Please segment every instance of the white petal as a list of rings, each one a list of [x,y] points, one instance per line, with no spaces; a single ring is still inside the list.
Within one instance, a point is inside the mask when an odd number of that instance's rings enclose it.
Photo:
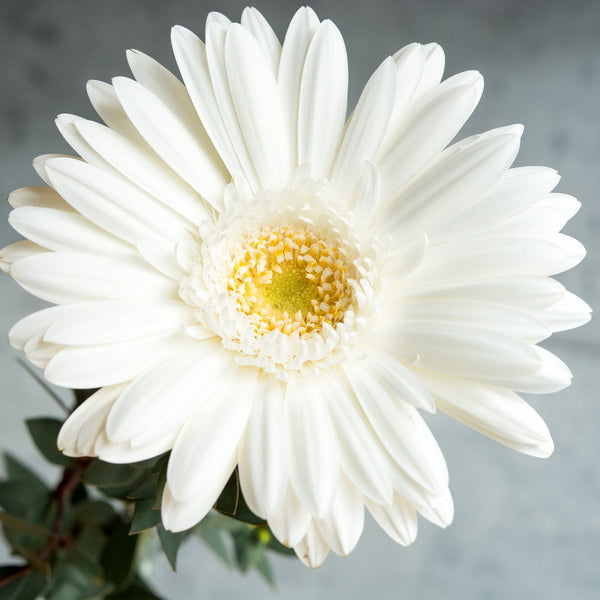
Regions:
[[[345,198],[350,197],[354,192],[365,165],[366,161],[371,161],[375,155],[387,130],[393,109],[393,103],[396,93],[396,68],[393,60],[390,56],[381,64],[368,81],[350,118],[336,159],[331,178],[331,183],[338,197]]]
[[[539,317],[530,312],[500,304],[470,299],[455,299],[431,300],[404,304],[400,303],[397,298],[391,297],[381,317],[391,321],[400,319],[403,323],[438,322],[443,323],[464,324],[490,331],[501,333],[509,332],[514,337],[526,342],[537,343],[551,336],[551,331]]]
[[[454,281],[435,281],[416,286],[411,286],[403,291],[403,298],[415,301],[434,299],[477,299],[521,308],[534,312],[549,307],[560,299],[564,292],[564,286],[555,280],[547,277],[533,275],[498,276],[491,280],[482,280],[458,282]]]
[[[184,531],[191,528],[204,518],[210,510],[218,498],[222,490],[223,486],[219,486],[221,481],[206,481],[201,494],[191,499],[182,502],[177,500],[172,493],[168,480],[163,493],[161,508],[161,515],[163,523],[166,529],[170,531],[177,532]]]
[[[337,494],[329,514],[323,518],[315,520],[318,529],[328,546],[340,556],[347,556],[355,547],[363,530],[364,520],[364,505],[362,496],[354,486],[341,476],[338,486]]]
[[[87,389],[120,383],[130,380],[149,367],[166,359],[185,347],[186,338],[179,334],[161,334],[158,335],[121,343],[104,345],[65,348],[58,352],[46,367],[45,376],[51,383],[75,389]]]
[[[407,363],[453,374],[487,379],[497,377],[530,375],[537,371],[541,365],[536,353],[531,344],[524,343],[514,337],[465,324],[458,324],[439,322],[421,322],[419,323],[397,323],[386,329],[385,336],[378,340],[379,347],[389,351]]]
[[[250,509],[260,517],[266,518],[273,514],[280,503],[287,488],[289,476],[289,464],[287,456],[288,448],[288,441],[285,431],[286,425],[282,384],[270,376],[260,376],[256,397],[248,423],[244,439],[238,453],[238,465],[241,488]]]
[[[92,105],[102,120],[114,131],[122,135],[132,142],[145,148],[149,149],[147,143],[134,126],[125,112],[118,98],[112,85],[105,82],[94,80],[89,80],[86,87],[89,98]]]
[[[202,137],[195,136],[182,122],[176,114],[151,92],[135,81],[122,77],[118,77],[113,80],[114,88],[127,114],[146,141],[167,164],[195,189],[215,208],[220,208],[223,190],[227,182],[227,174],[223,165],[217,160],[212,147],[208,147]]]
[[[263,189],[279,189],[285,186],[292,172],[291,147],[286,128],[275,76],[254,38],[244,27],[234,24],[228,29],[225,42],[225,62],[229,87],[239,124],[258,177]]]
[[[135,249],[121,240],[101,229],[79,214],[70,211],[34,206],[23,206],[13,210],[9,216],[9,222],[14,229],[32,241],[51,250],[83,252],[129,259],[136,256]]]
[[[313,37],[307,52],[300,89],[298,129],[298,160],[300,164],[307,162],[311,164],[313,177],[318,178],[328,176],[340,141],[346,115],[348,72],[346,52],[342,36],[334,24],[327,20],[322,22]]]
[[[289,138],[292,151],[292,159],[294,164],[298,164],[298,130],[299,104],[301,80],[307,51],[314,34],[319,26],[319,19],[310,7],[301,7],[295,14],[291,21],[287,31],[282,50],[279,64],[278,79],[282,107],[285,112]]]
[[[578,327],[588,322],[591,318],[591,307],[581,299],[566,290],[561,299],[555,304],[545,310],[540,316],[544,322],[550,327],[553,332],[566,330]]]
[[[404,237],[412,237],[424,231],[434,231],[460,210],[475,202],[511,165],[518,150],[522,128],[518,125],[494,130],[458,143],[444,151],[438,160],[403,188],[399,194],[382,206],[380,227],[383,234],[397,235],[401,232]]]
[[[362,365],[388,392],[392,396],[397,397],[418,408],[431,412],[435,412],[435,405],[428,390],[419,377],[390,355],[370,348],[367,355],[362,361]]]
[[[38,336],[42,338],[48,328],[54,323],[65,315],[69,314],[71,307],[67,305],[50,307],[30,314],[16,323],[9,332],[8,337],[10,344],[18,350],[23,351],[26,344],[34,337]]]
[[[389,262],[385,265],[386,273],[389,273],[392,286],[398,281],[414,272],[421,264],[425,258],[429,243],[427,234],[423,233],[415,239],[394,248],[394,254],[390,256]],[[415,289],[411,287],[412,292]],[[403,289],[406,295],[406,290]]]
[[[110,441],[104,431],[99,437],[94,447],[94,454],[104,461],[109,463],[122,464],[137,462],[158,456],[170,450],[173,446],[178,432],[174,431],[161,438],[156,439],[144,445],[133,447],[126,443],[115,443]]]
[[[393,136],[389,136],[377,157],[376,162],[381,172],[384,185],[382,192],[384,199],[391,197],[407,182],[429,164],[446,146],[455,136],[472,113],[480,99],[483,88],[483,79],[478,72],[468,72],[456,75],[438,86],[421,99],[404,115],[401,126],[397,127]]]
[[[48,186],[52,186],[51,182],[46,169],[47,163],[52,160],[58,158],[67,158],[83,162],[81,158],[62,154],[51,153],[37,156],[32,162],[34,169],[38,175]],[[71,211],[74,208],[69,204],[67,205]]]
[[[57,158],[49,161],[46,167],[53,186],[72,206],[98,226],[135,245],[143,243],[167,250],[172,249],[169,240],[178,241],[185,233],[180,223],[166,208],[124,181],[83,162],[65,158]],[[123,202],[123,198],[128,198],[127,204]]]
[[[467,380],[428,373],[423,375],[436,399],[437,406],[449,415],[470,427],[491,437],[500,436],[521,445],[547,445],[551,440],[548,429],[538,414],[521,398],[510,390],[481,385]]]
[[[393,503],[388,506],[379,505],[366,500],[366,506],[373,517],[384,531],[395,541],[403,546],[407,546],[414,542],[416,538],[418,525],[417,522],[417,514],[413,506],[398,494],[395,494]]]
[[[46,248],[44,248],[27,240],[23,240],[8,245],[1,249],[0,250],[0,269],[5,273],[10,273],[12,277],[12,266],[17,262],[23,259],[44,254],[49,254]]]
[[[542,365],[538,371],[531,375],[519,378],[515,381],[501,381],[493,382],[499,385],[507,385],[519,392],[540,394],[556,392],[569,386],[572,379],[572,374],[568,367],[556,356],[543,348],[536,347],[534,348]]]
[[[139,146],[120,134],[95,122],[82,120],[77,123],[77,128],[82,137],[109,163],[125,177],[149,194],[184,217],[197,225],[207,218],[209,214],[205,203],[198,193],[194,190],[152,153]]]
[[[231,374],[231,378],[227,385],[223,388],[186,422],[175,444],[168,465],[167,476],[172,494],[180,501],[190,500],[202,493],[204,488],[218,482],[221,490],[229,478],[237,456],[237,447],[246,425],[254,397],[256,385],[256,370],[252,368],[239,368]]]
[[[326,390],[324,397],[331,417],[339,447],[340,464],[346,475],[364,495],[379,503],[388,504],[392,501],[391,461],[378,442],[377,435],[371,428],[361,409],[357,404],[354,396],[343,377],[323,379]]]
[[[182,424],[215,396],[224,386],[227,381],[227,375],[233,366],[231,360],[223,350],[215,342],[200,342],[189,346],[171,357],[141,374],[128,386],[111,412],[107,425],[107,436],[113,441],[131,442],[135,445],[144,444],[157,437],[161,437]]]
[[[247,7],[242,11],[241,23],[254,37],[264,55],[267,59],[271,67],[272,72],[276,75],[278,70],[281,47],[276,35],[271,27],[261,13],[255,7]]]
[[[292,485],[300,500],[313,515],[321,516],[325,514],[333,502],[339,474],[338,453],[331,422],[325,406],[323,394],[316,381],[304,380],[298,382],[287,383],[285,401],[288,424],[288,433],[290,441],[290,476]]]
[[[357,362],[342,365],[357,398],[373,428],[387,451],[403,470],[420,485],[433,491],[447,485],[448,475],[444,459],[438,446],[430,431],[416,409],[401,400],[394,398]]]
[[[419,83],[412,100],[415,101],[422,95],[439,83],[443,75],[445,64],[445,56],[442,47],[435,43],[430,43],[422,46],[421,51],[425,56],[423,69]],[[398,60],[397,54],[395,57]]]
[[[73,209],[70,205],[63,200],[55,190],[47,186],[31,186],[15,190],[9,194],[8,199],[9,203],[14,209],[25,206],[37,206],[45,208],[52,208],[72,211]]]
[[[503,225],[506,220],[519,214],[548,194],[557,184],[560,178],[554,169],[543,167],[522,167],[509,169],[477,202],[460,212],[445,225],[441,230],[436,233],[435,241],[439,242],[463,235],[471,235],[487,231],[490,227],[495,229],[499,224]],[[517,229],[513,234],[520,235]]]
[[[311,520],[305,535],[301,541],[293,547],[299,559],[307,566],[311,568],[317,568],[323,563],[329,551],[329,547],[318,530],[315,522]]]
[[[295,546],[304,536],[311,520],[311,516],[298,499],[291,486],[288,487],[278,507],[268,519],[269,527],[282,544],[288,547]]]
[[[92,456],[95,443],[99,434],[103,430],[106,414],[123,388],[122,386],[110,386],[97,391],[87,399],[70,415],[61,428],[57,440],[58,449],[69,456]]]
[[[45,341],[65,345],[86,345],[105,344],[131,340],[151,335],[179,329],[186,323],[194,323],[193,309],[178,301],[148,299],[141,303],[136,300],[93,302],[80,305],[69,305],[69,309],[48,328],[44,336]]]
[[[245,177],[250,188],[255,191],[260,189],[252,160],[242,134],[238,121],[229,85],[225,63],[225,40],[230,24],[209,18],[207,19],[205,36],[206,42],[206,60],[210,74],[209,81],[213,90],[221,120],[236,158],[236,170],[232,173]]]
[[[176,284],[154,270],[138,259],[131,258],[126,262],[118,259],[89,254],[72,252],[44,252],[21,259],[11,266],[11,276],[27,291],[47,301],[59,304],[90,300],[168,298],[174,298],[177,290]]]
[[[427,495],[424,503],[415,502],[414,505],[418,512],[429,521],[440,527],[445,528],[449,526],[452,522],[454,517],[454,506],[452,496],[447,487],[432,494]]]
[[[221,116],[219,105],[215,97],[207,60],[206,50],[202,41],[190,31],[180,26],[175,26],[172,30],[171,39],[174,53],[188,92],[196,110],[212,142],[230,173],[238,173],[249,176],[244,170],[241,162],[236,153],[236,148]]]
[[[353,197],[349,197],[348,204],[352,211],[356,216],[358,220],[370,221],[373,217],[381,201],[381,180],[380,175],[376,167],[367,160],[357,194]]]

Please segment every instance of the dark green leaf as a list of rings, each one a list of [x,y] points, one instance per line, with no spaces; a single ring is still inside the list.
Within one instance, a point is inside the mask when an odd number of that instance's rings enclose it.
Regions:
[[[47,596],[48,600],[89,600],[97,598],[101,598],[112,590],[112,584],[106,581],[101,567],[88,553],[82,552],[79,548],[75,547],[67,552],[61,552],[58,558],[58,563],[53,570],[53,583],[51,591]]]
[[[95,458],[89,465],[84,472],[82,478],[85,482],[101,489],[120,486],[129,486],[133,487],[137,484],[137,480],[140,476],[140,471],[131,465],[123,464],[114,464],[105,462]]]
[[[41,595],[48,584],[45,578],[38,573],[34,572],[28,571],[13,581],[1,587],[0,588],[0,600],[27,600],[36,598]],[[23,567],[10,565],[12,566],[0,566],[0,580],[14,573],[21,571]]]
[[[38,537],[47,538],[53,535],[51,531],[10,514],[6,512],[0,512],[0,522],[2,522],[5,528],[21,533]]]
[[[26,421],[29,432],[35,444],[44,457],[51,463],[63,466],[68,466],[72,463],[73,459],[63,455],[58,449],[56,443],[59,431],[62,425],[61,421],[51,418],[34,418]]]
[[[6,481],[0,483],[0,506],[12,514],[22,517],[28,516],[31,507],[37,508],[49,496],[48,491],[40,487],[39,484],[26,481]]]
[[[176,571],[177,553],[182,542],[186,536],[186,532],[175,533],[166,530],[161,522],[157,527],[158,533],[162,548],[173,570]]]
[[[161,598],[146,585],[140,578],[136,578],[126,589],[120,590],[112,593],[106,597],[106,600],[161,600]]]
[[[48,489],[46,484],[31,470],[23,463],[9,453],[4,453],[4,459],[6,470],[9,480],[12,480],[26,482],[39,488],[39,490],[44,492]]]
[[[62,399],[47,383],[37,372],[33,370],[31,366],[22,359],[18,358],[17,361],[32,377],[52,398],[60,407],[63,411],[64,410],[68,415],[71,411],[65,404]]]
[[[237,467],[232,474],[215,505],[215,509],[221,513],[248,524],[257,525],[265,525],[265,520],[258,517],[249,509],[244,498],[239,485]]]
[[[154,508],[154,498],[146,498],[137,501],[135,505],[134,514],[129,533],[132,535],[154,527],[161,522],[161,516],[160,511]]]
[[[98,390],[94,388],[90,389],[74,389],[73,391],[74,397],[75,395],[76,406],[80,405]]]
[[[252,531],[241,531],[233,533],[234,549],[237,563],[241,571],[245,572],[259,561],[261,554],[264,554],[264,547],[256,539]]]
[[[124,587],[130,581],[133,576],[133,566],[135,550],[139,538],[128,535],[128,524],[120,522],[110,530],[109,538],[103,551],[100,562],[104,570],[105,577],[110,581],[118,588]]]
[[[158,485],[159,473],[152,473],[149,477],[145,479],[137,485],[127,494],[127,498],[135,500],[139,499],[150,498],[150,497],[154,499],[156,490]]]
[[[73,518],[75,522],[82,523],[88,523],[100,526],[107,524],[115,518],[115,512],[113,508],[109,503],[102,501],[83,500],[77,503],[73,509]]]
[[[97,562],[99,561],[103,550],[106,544],[107,538],[102,529],[96,525],[90,524],[85,524],[79,528],[77,534],[77,548],[81,551],[88,554],[91,559]]]

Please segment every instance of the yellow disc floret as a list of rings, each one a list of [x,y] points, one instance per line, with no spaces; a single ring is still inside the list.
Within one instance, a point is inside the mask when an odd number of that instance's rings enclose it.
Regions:
[[[292,228],[285,226],[264,226],[259,232],[244,238],[233,257],[233,266],[228,282],[228,292],[235,298],[237,310],[249,316],[256,332],[262,334],[277,329],[287,335],[296,332],[300,335],[321,330],[324,323],[333,325],[343,319],[344,312],[352,302],[352,289],[348,282],[348,263],[340,249],[323,241],[317,234],[302,226]]]

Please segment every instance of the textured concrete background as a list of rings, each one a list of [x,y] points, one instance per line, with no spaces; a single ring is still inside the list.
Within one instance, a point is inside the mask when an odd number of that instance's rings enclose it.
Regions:
[[[153,582],[168,599],[216,598],[433,599],[585,600],[600,597],[600,472],[598,468],[600,411],[597,395],[600,347],[597,322],[554,339],[546,345],[568,362],[576,378],[568,391],[531,400],[550,425],[556,444],[555,456],[545,461],[521,456],[482,437],[440,415],[429,420],[448,461],[456,510],[455,523],[445,532],[423,521],[417,542],[407,550],[395,545],[370,521],[356,551],[346,560],[331,556],[320,570],[310,571],[291,560],[274,560],[278,591],[272,593],[256,575],[245,577],[228,570],[198,543],[182,549],[179,574],[173,575],[164,561],[158,562]],[[487,80],[483,100],[463,135],[514,122],[525,123],[525,134],[517,165],[544,164],[557,168],[564,177],[558,189],[578,196],[584,207],[566,230],[583,241],[590,255],[582,265],[560,279],[595,307],[600,297],[598,272],[600,207],[596,196],[600,187],[600,5],[597,1],[371,0],[367,2],[324,0],[312,3],[321,18],[332,18],[345,36],[350,64],[352,102],[372,70],[383,58],[410,41],[438,41],[446,49],[448,75],[469,68],[481,69]],[[68,151],[53,124],[53,116],[64,111],[95,118],[84,91],[85,80],[127,74],[124,49],[138,48],[174,68],[169,46],[169,27],[179,22],[201,33],[207,12],[217,9],[237,20],[245,3],[237,1],[89,0],[0,0],[0,197],[17,187],[38,183],[30,164],[35,154]],[[0,347],[0,445],[24,456],[31,465],[46,470],[27,439],[24,417],[58,412],[14,361],[15,355],[4,343]],[[0,331],[4,334],[19,317],[42,305],[6,278],[1,279]],[[297,6],[295,2],[260,0],[255,2],[281,37]],[[7,204],[0,207],[2,245],[19,239],[6,225]]]

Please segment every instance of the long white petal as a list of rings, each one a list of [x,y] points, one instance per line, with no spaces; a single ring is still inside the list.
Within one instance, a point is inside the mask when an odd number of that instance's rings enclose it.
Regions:
[[[329,546],[320,533],[314,520],[312,520],[309,525],[305,535],[301,541],[294,546],[294,550],[301,561],[307,566],[313,568],[317,568],[323,563],[329,551]]]
[[[54,384],[75,389],[90,389],[129,381],[146,369],[168,358],[185,347],[186,338],[179,334],[168,333],[120,343],[94,346],[68,347],[61,350],[51,359],[45,371],[46,378]]]
[[[240,483],[244,497],[252,511],[260,517],[266,518],[273,514],[280,503],[286,490],[289,478],[288,445],[282,384],[270,376],[260,376],[256,396],[243,442],[240,446],[238,455]]]
[[[143,86],[133,80],[118,76],[113,81],[114,88],[127,114],[146,141],[167,164],[195,189],[213,206],[218,209],[221,205],[221,196],[228,179],[226,170],[220,161],[217,162],[212,148],[205,146],[202,139],[194,135],[171,109]]]
[[[403,546],[407,546],[414,542],[416,538],[418,526],[417,519],[417,513],[413,506],[398,494],[395,494],[393,503],[388,506],[378,505],[370,501],[366,501],[366,506],[373,517],[384,531],[395,541]]]
[[[47,186],[31,186],[15,190],[9,194],[8,199],[9,204],[15,209],[20,207],[27,206],[58,209],[63,210],[73,211],[73,208],[66,202],[59,195],[55,190]]]
[[[177,285],[138,259],[131,258],[126,262],[119,259],[77,252],[43,252],[20,259],[11,266],[11,276],[27,291],[47,301],[59,304],[91,300],[131,299],[136,298],[142,299],[153,298],[174,299],[177,291]]]
[[[252,405],[256,384],[256,370],[252,368],[238,368],[232,375],[231,380],[189,420],[185,424],[176,442],[170,457],[167,473],[170,488],[175,498],[181,501],[190,500],[202,493],[204,487],[210,487],[218,482],[222,490],[229,477],[237,456],[237,448],[247,422]]]
[[[247,7],[242,11],[241,23],[254,37],[263,54],[269,63],[273,74],[277,75],[281,50],[281,46],[272,28],[260,12],[255,7]]]
[[[320,516],[326,513],[333,501],[339,474],[338,452],[330,418],[325,407],[322,392],[317,383],[303,380],[298,382],[287,383],[285,400],[290,444],[290,476],[292,485],[301,502],[306,505],[311,513]]]
[[[301,7],[295,14],[291,21],[287,31],[282,49],[278,73],[278,83],[282,106],[286,114],[288,134],[292,151],[292,159],[294,164],[298,165],[298,131],[299,103],[301,82],[307,51],[313,37],[319,26],[319,19],[310,7]]]
[[[347,125],[331,176],[331,183],[338,197],[345,198],[351,197],[354,192],[365,165],[366,161],[371,161],[375,155],[388,128],[393,108],[393,103],[396,93],[396,68],[393,59],[389,56],[373,74],[366,85]]]
[[[126,389],[112,410],[107,425],[107,435],[113,441],[128,441],[135,445],[143,444],[157,437],[161,437],[182,424],[208,402],[223,388],[227,381],[227,374],[232,365],[231,360],[215,342],[198,342],[139,375]]]
[[[438,445],[430,431],[416,409],[405,402],[394,398],[358,363],[344,363],[344,371],[359,402],[377,435],[388,452],[407,474],[417,483],[430,490],[436,490],[447,485],[448,475],[445,462]]]
[[[311,515],[302,504],[294,492],[291,486],[288,487],[276,510],[268,518],[268,523],[275,536],[279,539],[281,543],[288,547],[295,546],[304,536],[311,520]]]
[[[0,269],[5,273],[10,273],[12,277],[12,266],[23,259],[36,256],[43,254],[50,254],[47,249],[28,240],[23,240],[8,245],[0,249]]]
[[[318,178],[328,176],[339,144],[346,116],[348,73],[346,52],[342,36],[334,24],[327,20],[322,22],[310,42],[305,61],[300,89],[298,129],[298,163],[311,163],[313,177]]]
[[[281,189],[286,185],[292,172],[291,147],[288,137],[275,76],[254,38],[245,28],[239,25],[232,25],[227,32],[225,42],[225,62],[229,87],[239,124],[258,177],[263,189]]]

